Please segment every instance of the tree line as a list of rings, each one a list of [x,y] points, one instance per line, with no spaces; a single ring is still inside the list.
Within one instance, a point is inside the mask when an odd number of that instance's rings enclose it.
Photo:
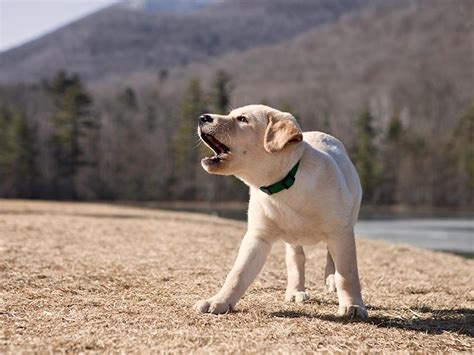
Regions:
[[[232,79],[226,71],[218,70],[210,84],[206,86],[197,78],[191,80],[179,95],[166,96],[166,75],[160,75],[156,89],[145,91],[130,87],[114,90],[108,94],[93,94],[84,84],[79,76],[60,71],[52,78],[30,87],[2,88],[0,92],[0,197],[85,200],[246,200],[248,192],[244,184],[232,177],[211,176],[204,172],[199,163],[207,148],[200,144],[196,131],[197,116],[205,112],[227,113],[232,99]],[[381,125],[368,106],[357,108],[352,121],[352,137],[338,137],[344,142],[361,178],[365,202],[375,204],[396,204],[438,206],[474,206],[473,190],[474,180],[474,103],[461,109],[452,130],[444,132],[441,136],[433,136],[406,125],[399,110],[394,112],[388,123]],[[308,117],[298,117],[304,126],[311,121],[311,127],[330,133],[335,123],[330,115],[326,114],[319,120]],[[289,111],[298,116],[291,104],[283,100],[278,103],[269,103],[280,109]],[[316,111],[313,117],[321,117]]]

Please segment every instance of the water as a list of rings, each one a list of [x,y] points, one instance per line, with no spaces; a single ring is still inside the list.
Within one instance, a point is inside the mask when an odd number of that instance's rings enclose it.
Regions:
[[[414,218],[412,219],[402,218],[400,219],[360,220],[356,225],[355,231],[358,236],[370,239],[381,239],[397,243],[401,243],[410,244],[418,247],[432,249],[457,252],[469,254],[474,253],[474,219],[464,218]]]
[[[356,235],[363,238],[384,240],[396,243],[410,244],[422,248],[447,251],[474,256],[474,219],[471,214],[463,215],[451,213],[436,214],[430,213],[406,213],[402,214],[384,211],[380,209],[373,211],[363,209],[355,229]],[[188,207],[184,209],[193,212],[206,213],[232,219],[246,220],[246,209],[242,208],[225,209],[201,208]]]

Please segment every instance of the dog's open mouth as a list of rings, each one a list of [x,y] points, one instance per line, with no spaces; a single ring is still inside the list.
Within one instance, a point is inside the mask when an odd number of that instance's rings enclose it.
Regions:
[[[202,133],[201,131],[201,138],[206,144],[208,146],[214,151],[215,155],[213,156],[203,158],[202,161],[206,163],[218,163],[225,159],[230,151],[228,147],[210,134]]]

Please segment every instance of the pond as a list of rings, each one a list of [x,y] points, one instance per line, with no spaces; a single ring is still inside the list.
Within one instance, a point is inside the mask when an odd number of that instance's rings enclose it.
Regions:
[[[380,220],[374,219],[367,220],[361,219],[356,225],[355,231],[358,236],[370,239],[382,239],[392,242],[410,244],[418,247],[469,254],[474,254],[474,220],[467,218],[420,218],[384,219]]]
[[[466,213],[444,212],[444,213],[424,211],[398,213],[387,211],[382,208],[362,209],[359,220],[355,229],[356,235],[368,239],[379,239],[397,243],[409,244],[423,248],[453,252],[473,257],[474,253],[474,219],[472,213]],[[184,206],[159,206],[163,208],[204,213],[240,220],[246,220],[246,206],[227,208],[213,208],[210,204],[197,206],[188,205]]]

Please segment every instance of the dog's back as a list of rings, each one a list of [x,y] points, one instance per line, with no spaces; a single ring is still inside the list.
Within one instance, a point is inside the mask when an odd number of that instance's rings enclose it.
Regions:
[[[303,132],[304,141],[305,141],[319,151],[323,152],[330,156],[341,173],[353,198],[353,209],[352,214],[353,220],[353,224],[355,224],[359,212],[360,204],[362,197],[362,190],[358,174],[353,164],[350,159],[344,146],[338,139],[326,133],[315,131]]]

